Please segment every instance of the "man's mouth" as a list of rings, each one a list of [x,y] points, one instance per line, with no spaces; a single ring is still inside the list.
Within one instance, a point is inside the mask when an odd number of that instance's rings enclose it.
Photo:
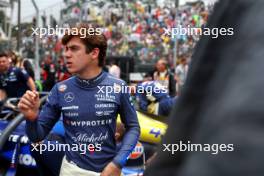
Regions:
[[[66,62],[66,66],[69,67],[72,65],[72,62]]]

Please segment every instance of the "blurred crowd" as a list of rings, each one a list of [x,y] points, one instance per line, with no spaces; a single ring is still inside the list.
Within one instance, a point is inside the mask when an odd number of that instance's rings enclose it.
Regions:
[[[183,27],[193,27],[200,28],[204,26],[207,20],[209,11],[212,6],[205,6],[203,2],[199,2],[183,6],[182,5],[177,12],[174,7],[168,7],[166,6],[162,8],[158,6],[154,7],[141,1],[136,1],[136,3],[132,2],[127,2],[125,5],[125,12],[121,15],[117,15],[113,12],[105,18],[106,24],[106,34],[109,43],[108,55],[113,55],[130,56],[135,58],[143,64],[146,63],[154,63],[161,58],[166,58],[170,65],[173,65],[173,56],[175,39],[170,36],[164,35],[164,28],[169,29],[176,27],[180,25]],[[183,35],[178,37],[178,42],[177,55],[180,56],[184,55],[189,58],[190,58],[194,47],[200,36],[191,36]]]
[[[117,12],[115,8],[109,8],[105,10],[98,9],[95,13],[92,8],[90,13],[96,23],[104,29],[104,33],[108,40],[108,45],[107,56],[126,56],[136,58],[136,63],[143,64],[145,63],[152,64],[156,63],[159,59],[164,58],[166,59],[171,67],[175,67],[174,55],[175,43],[176,38],[172,38],[172,36],[164,35],[165,29],[171,29],[179,26],[184,27],[190,27],[202,28],[207,21],[208,15],[212,9],[212,6],[207,6],[201,1],[199,1],[181,6],[177,10],[170,5],[162,7],[162,8],[156,4],[151,4],[145,1],[133,1],[132,0],[124,2]],[[58,36],[48,36],[41,39],[40,54],[43,58],[50,55],[54,61],[61,56],[62,51],[62,47]],[[191,35],[181,35],[177,37],[177,58],[179,58],[184,55],[188,60],[190,59],[195,45],[199,38],[199,36]],[[34,42],[32,37],[24,38],[24,52],[27,52],[27,55],[34,56]],[[177,59],[178,62],[181,59]]]
[[[199,39],[199,36],[191,35],[181,35],[176,38],[172,38],[172,36],[164,35],[165,29],[170,29],[179,26],[184,28],[191,27],[201,28],[205,26],[208,16],[211,12],[213,6],[207,6],[201,1],[199,1],[181,6],[177,9],[169,4],[161,7],[156,4],[151,4],[147,1],[136,1],[130,0],[122,3],[122,8],[118,6],[119,12],[114,8],[109,8],[104,11],[99,9],[100,12],[89,12],[94,15],[94,20],[104,29],[104,33],[108,40],[108,45],[107,56],[126,56],[134,58],[136,64],[142,64],[146,63],[154,65],[153,71],[145,76],[148,80],[158,80],[164,85],[170,89],[170,94],[175,95],[179,94],[181,90],[187,75],[189,62],[196,43]],[[54,35],[50,36],[46,36],[40,40],[40,61],[42,90],[49,91],[56,82],[67,79],[70,75],[67,71],[64,59],[62,55],[63,49],[59,36]],[[11,56],[14,65],[21,67],[24,63],[28,63],[28,60],[23,58],[34,58],[34,37],[23,37],[23,45],[22,56],[19,60],[15,55]],[[106,70],[119,78],[122,71],[118,66],[118,64],[110,62]],[[177,61],[175,66],[174,56],[175,42],[177,38]],[[32,65],[27,68],[30,75],[34,80],[34,73]]]

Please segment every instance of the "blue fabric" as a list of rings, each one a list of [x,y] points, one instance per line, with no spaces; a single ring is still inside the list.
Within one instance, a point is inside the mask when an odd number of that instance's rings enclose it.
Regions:
[[[41,176],[58,176],[59,174],[62,161],[63,158],[65,154],[64,152],[52,151],[47,152],[40,154],[38,151],[34,150],[33,149],[31,145],[30,144],[31,149],[31,153],[34,158],[36,161],[37,167],[39,171]],[[48,141],[44,139],[43,144],[48,144]],[[56,144],[56,141],[49,141],[50,143],[55,144]]]
[[[149,106],[149,100],[147,99],[147,95],[150,94],[156,99],[155,101],[157,102],[164,98],[170,97],[169,96],[167,90],[159,86],[158,82],[154,81],[147,81],[142,83],[141,83],[137,85],[136,90],[136,95],[137,99],[139,102],[140,109],[144,110],[145,112],[147,109],[148,104]]]
[[[56,84],[51,91],[46,103],[40,113],[37,121],[33,122],[27,121],[26,130],[28,137],[34,142],[44,139],[62,114],[63,118],[63,123],[65,130],[65,142],[70,145],[77,144],[87,144],[101,145],[101,151],[87,152],[83,154],[79,151],[70,151],[66,150],[66,158],[76,164],[81,168],[97,172],[101,172],[108,163],[112,161],[120,167],[123,167],[126,162],[127,158],[136,144],[140,133],[140,129],[135,109],[130,101],[128,93],[117,93],[113,91],[110,93],[105,91],[110,87],[117,89],[122,85],[125,85],[124,81],[115,78],[105,72],[103,72],[95,78],[90,80],[83,80],[77,77],[73,77],[65,81]],[[120,114],[121,119],[125,126],[126,130],[122,143],[121,148],[117,153],[115,139],[116,119],[118,114]]]
[[[175,105],[176,101],[176,97],[169,97],[162,99],[159,103],[159,107],[158,114],[163,116],[167,116],[169,115],[171,111],[173,106]]]
[[[27,82],[29,78],[29,76],[26,71],[16,67],[10,67],[6,74],[0,74],[0,89],[4,89],[6,91],[7,95],[7,97],[22,97],[22,95],[27,91],[25,90],[29,90],[29,87],[27,86]]]
[[[139,102],[139,106],[141,110],[146,111],[148,106],[151,102],[158,102],[159,104],[159,106],[158,115],[162,115],[166,116],[169,114],[172,107],[175,102],[176,98],[174,97],[170,97],[167,90],[163,87],[156,81],[146,81],[148,82],[144,82],[137,85],[136,89],[136,93],[137,101]],[[153,100],[149,100],[148,96],[150,95],[155,99]]]

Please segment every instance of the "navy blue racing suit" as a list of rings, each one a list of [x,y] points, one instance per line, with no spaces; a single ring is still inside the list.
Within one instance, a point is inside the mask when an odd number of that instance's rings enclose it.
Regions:
[[[79,151],[67,150],[65,151],[67,160],[74,163],[81,168],[96,172],[101,172],[108,163],[112,161],[121,168],[125,165],[127,158],[133,149],[137,142],[140,134],[140,129],[135,109],[130,101],[129,94],[116,91],[109,92],[110,89],[120,90],[120,86],[126,83],[121,80],[113,77],[109,74],[103,71],[96,78],[88,80],[83,80],[75,76],[69,79],[56,84],[52,89],[47,99],[46,103],[39,114],[38,120],[33,122],[27,120],[26,131],[29,138],[34,142],[43,140],[50,131],[62,114],[63,118],[63,123],[65,130],[65,142],[73,147],[73,144],[94,144],[94,151],[89,150],[84,154]],[[118,114],[120,114],[121,120],[124,124],[126,129],[125,135],[123,139],[121,148],[117,153],[115,138],[116,120]]]
[[[30,89],[27,84],[29,77],[28,73],[24,70],[16,67],[10,67],[7,72],[6,74],[0,74],[0,89],[2,89],[6,91],[7,95],[8,98],[17,97],[15,98],[19,97],[23,96],[23,95],[27,90],[31,90]]]

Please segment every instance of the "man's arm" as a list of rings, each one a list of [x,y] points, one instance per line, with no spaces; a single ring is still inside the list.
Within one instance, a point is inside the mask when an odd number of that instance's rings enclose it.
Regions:
[[[116,156],[113,161],[114,163],[120,167],[122,167],[125,165],[127,158],[134,148],[138,140],[140,133],[140,128],[136,112],[132,103],[130,100],[130,95],[127,93],[121,95],[121,99],[120,114],[121,120],[125,126],[126,131],[123,139],[121,148]]]
[[[34,80],[30,77],[29,77],[27,81],[27,84],[31,91],[35,91],[36,89],[36,88]]]
[[[140,135],[140,127],[138,121],[137,115],[133,105],[130,100],[130,96],[127,92],[126,94],[121,94],[121,98],[120,103],[121,101],[120,110],[120,115],[122,123],[125,125],[126,132],[125,133],[122,141],[122,145],[119,151],[113,160],[113,161],[108,164],[103,171],[101,175],[102,176],[108,176],[112,175],[115,176],[119,176],[121,172],[121,169],[125,164],[130,153],[131,153],[135,146],[137,142]]]
[[[16,69],[18,75],[20,79],[20,80],[25,81],[28,87],[29,87],[31,91],[35,91],[36,89],[35,83],[33,79],[32,80],[32,76],[31,78],[26,71],[27,70],[21,69]]]
[[[147,98],[146,100],[146,96],[145,93],[138,93],[137,92],[136,97],[138,100],[139,108],[144,111],[147,111],[148,103],[149,105]]]

